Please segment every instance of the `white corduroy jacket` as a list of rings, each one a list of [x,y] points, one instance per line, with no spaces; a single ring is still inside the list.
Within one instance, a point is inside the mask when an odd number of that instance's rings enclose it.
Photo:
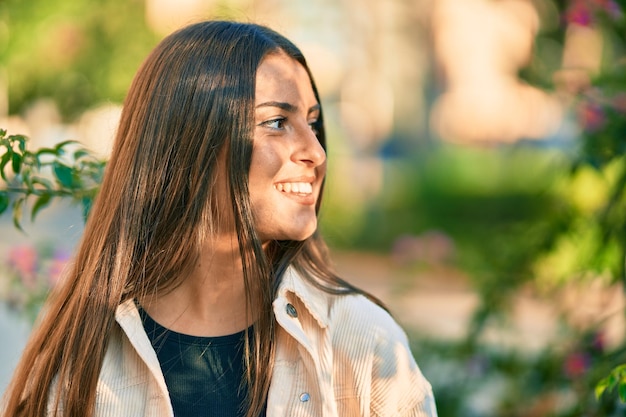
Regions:
[[[410,351],[405,333],[388,313],[361,295],[331,295],[319,290],[299,276],[292,268],[285,273],[277,298],[273,306],[278,324],[277,351],[267,406],[267,417],[396,417],[432,417],[437,415],[431,387],[420,371]],[[135,304],[130,301],[119,306],[116,315],[117,325],[112,333],[97,386],[96,417],[142,416],[149,417],[174,417],[164,378],[157,357],[145,332]]]

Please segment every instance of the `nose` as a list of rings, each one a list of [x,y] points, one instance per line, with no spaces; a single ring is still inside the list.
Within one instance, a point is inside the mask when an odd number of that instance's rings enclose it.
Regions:
[[[319,140],[318,139],[316,134],[308,124],[306,124],[300,128],[298,133],[298,146],[296,152],[293,153],[292,158],[296,163],[304,163],[310,166],[315,167],[322,165],[326,160],[326,153]]]

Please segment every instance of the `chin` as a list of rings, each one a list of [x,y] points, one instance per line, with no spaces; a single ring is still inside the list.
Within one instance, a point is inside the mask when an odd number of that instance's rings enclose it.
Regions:
[[[307,239],[313,235],[316,231],[316,227],[312,227],[305,230],[291,231],[286,231],[282,233],[264,233],[259,235],[262,241],[276,240],[279,241],[303,241]]]
[[[313,235],[313,232],[305,234],[304,234],[294,238],[289,239],[289,240],[298,241],[304,241],[309,238]]]
[[[294,233],[294,236],[291,237],[290,240],[299,241],[303,241],[311,237],[315,232],[317,228],[317,224],[314,224],[307,228]]]

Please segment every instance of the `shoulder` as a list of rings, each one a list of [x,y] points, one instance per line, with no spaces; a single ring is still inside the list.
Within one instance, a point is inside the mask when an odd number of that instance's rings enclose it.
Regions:
[[[335,296],[329,322],[329,327],[336,359],[340,357],[347,361],[346,365],[356,371],[360,368],[370,378],[370,405],[377,415],[386,416],[391,415],[432,416],[436,415],[431,385],[423,375],[414,357],[405,331],[387,311],[364,296],[356,295]]]
[[[372,367],[400,367],[416,371],[417,366],[411,350],[407,336],[404,330],[392,316],[387,311],[364,296],[359,294],[346,295],[334,296],[332,307],[329,314],[328,329],[335,349],[349,353],[350,357],[368,358]]]
[[[392,316],[386,310],[363,295],[359,294],[350,294],[348,295],[336,295],[331,297],[333,298],[329,314],[329,327],[331,327],[331,331],[348,330],[364,334],[371,338],[387,340],[391,339],[400,341],[408,344],[405,332]]]
[[[322,289],[292,271],[287,272],[274,305],[279,323],[283,321],[287,329],[293,322],[286,319],[284,312],[289,303],[298,311],[303,308],[308,313],[297,316],[301,327],[292,329],[296,334],[304,333],[319,340],[321,333],[329,349],[324,351],[332,357],[331,361],[335,378],[335,389],[339,396],[344,397],[351,393],[362,399],[376,416],[402,416],[429,417],[436,416],[431,386],[422,374],[414,358],[405,332],[392,316],[383,308],[361,294],[336,294]]]

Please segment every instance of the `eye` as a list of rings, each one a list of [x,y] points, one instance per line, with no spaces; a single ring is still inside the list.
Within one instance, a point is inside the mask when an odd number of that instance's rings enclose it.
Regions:
[[[262,126],[268,127],[272,129],[280,130],[284,129],[284,125],[286,121],[286,118],[280,117],[282,118],[277,118],[269,120],[266,121],[261,123],[261,127]]]

